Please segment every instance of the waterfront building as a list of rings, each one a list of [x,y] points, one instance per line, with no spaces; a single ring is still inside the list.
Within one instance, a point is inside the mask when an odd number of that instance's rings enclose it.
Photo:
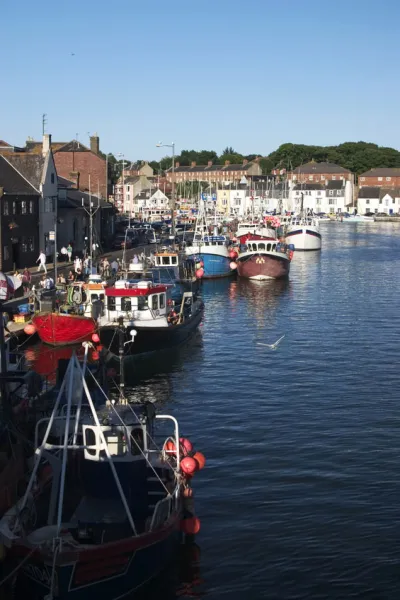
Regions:
[[[400,168],[374,168],[361,174],[358,179],[359,187],[371,187],[400,188]]]
[[[321,183],[314,183],[296,184],[290,188],[289,197],[289,203],[285,210],[299,212],[301,208],[301,200],[303,196],[303,208],[314,213],[337,213],[346,212],[348,207],[352,205],[353,197],[353,186],[351,181],[342,179],[340,180],[331,180],[327,181],[325,186]]]
[[[0,153],[4,158],[32,187],[38,195],[39,199],[38,206],[38,244],[44,251],[48,257],[54,256],[54,240],[50,239],[51,235],[50,232],[54,231],[55,220],[57,211],[56,203],[58,194],[57,175],[54,158],[52,150],[51,135],[45,134],[41,143],[37,142],[37,147],[35,152],[27,151],[27,148],[20,148],[1,141]]]
[[[302,165],[288,172],[287,179],[298,184],[313,183],[320,183],[324,185],[329,181],[336,181],[343,180],[353,182],[354,180],[354,176],[352,172],[336,164],[328,162],[318,162],[312,161]]]
[[[189,182],[194,181],[207,182],[211,185],[213,183],[225,185],[232,183],[238,182],[244,177],[249,178],[262,175],[262,171],[257,159],[250,161],[244,159],[242,164],[230,164],[229,160],[225,161],[224,165],[216,165],[209,161],[207,165],[198,165],[193,161],[190,166],[181,166],[179,162],[176,162],[174,170],[171,168],[166,171],[167,180],[171,183],[174,177],[175,183]]]
[[[0,271],[9,271],[34,265],[41,249],[39,243],[39,207],[41,194],[11,163],[5,156],[0,155]]]
[[[127,214],[133,214],[135,210],[134,207],[134,200],[142,191],[146,190],[150,187],[151,183],[149,179],[145,175],[127,176],[126,177],[124,172],[124,176],[120,178],[114,188],[114,193],[115,205],[118,211]]]
[[[362,186],[359,190],[357,206],[359,214],[364,214],[369,212],[374,213],[385,213],[389,215],[400,213],[400,188],[372,186]]]

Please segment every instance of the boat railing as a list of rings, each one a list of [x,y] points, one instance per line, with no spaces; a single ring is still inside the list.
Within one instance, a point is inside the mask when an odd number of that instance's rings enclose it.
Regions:
[[[151,531],[160,527],[167,521],[170,516],[172,509],[173,496],[167,496],[158,502],[155,506],[154,512],[151,521],[149,529]]]

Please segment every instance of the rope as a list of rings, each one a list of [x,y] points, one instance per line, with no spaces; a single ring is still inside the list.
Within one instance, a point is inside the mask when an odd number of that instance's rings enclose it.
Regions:
[[[33,548],[22,561],[23,562],[19,563],[15,569],[4,578],[0,582],[0,588],[1,588],[3,584],[15,574],[27,561],[30,557],[37,549],[38,548]]]

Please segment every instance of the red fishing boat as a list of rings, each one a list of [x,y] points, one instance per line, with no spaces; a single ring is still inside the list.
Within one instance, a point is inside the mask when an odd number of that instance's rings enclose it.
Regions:
[[[97,331],[97,322],[91,317],[80,315],[68,314],[55,312],[49,313],[40,313],[35,315],[32,320],[32,323],[36,329],[38,335],[41,340],[46,343],[54,346],[76,344],[89,339],[93,333]]]
[[[255,236],[251,236],[242,248],[236,261],[237,271],[239,276],[257,280],[278,279],[283,279],[289,277],[290,264],[293,254],[293,248],[282,242],[276,241],[269,239],[259,239]]]

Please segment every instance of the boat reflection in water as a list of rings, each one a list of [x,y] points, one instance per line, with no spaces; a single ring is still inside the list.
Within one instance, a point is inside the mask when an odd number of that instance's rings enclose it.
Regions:
[[[186,543],[181,545],[175,559],[171,564],[169,569],[162,574],[158,579],[141,594],[136,594],[128,600],[162,600],[177,600],[181,598],[200,598],[206,596],[207,592],[204,588],[204,581],[201,576],[201,552],[198,544],[188,540]]]
[[[244,300],[246,305],[246,309],[256,321],[258,326],[262,328],[269,327],[274,324],[276,312],[282,300],[286,296],[291,295],[292,291],[292,284],[290,280],[274,280],[260,281],[241,278],[236,283],[237,288],[236,291],[237,298],[235,301],[239,302]]]

